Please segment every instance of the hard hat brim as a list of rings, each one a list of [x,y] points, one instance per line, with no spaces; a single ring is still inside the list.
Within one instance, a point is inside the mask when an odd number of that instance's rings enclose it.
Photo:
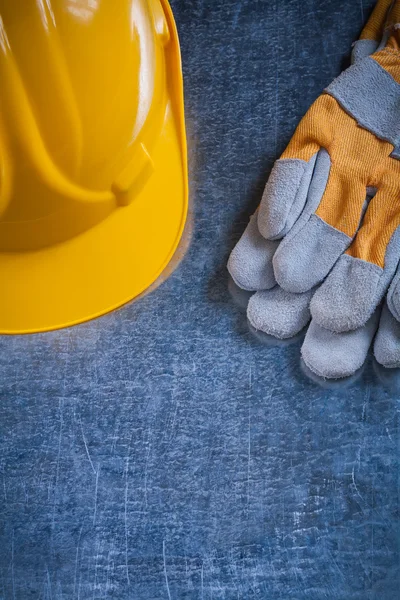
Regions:
[[[163,130],[152,153],[153,173],[142,190],[129,205],[117,208],[110,216],[93,228],[64,243],[32,252],[0,253],[0,280],[4,283],[0,299],[0,334],[10,334],[42,332],[75,325],[103,315],[125,304],[140,295],[154,283],[167,267],[175,253],[183,232],[187,214],[188,202],[187,159],[180,52],[176,29],[171,10],[166,0],[162,0],[172,39],[168,46],[170,75],[168,88],[169,100]]]

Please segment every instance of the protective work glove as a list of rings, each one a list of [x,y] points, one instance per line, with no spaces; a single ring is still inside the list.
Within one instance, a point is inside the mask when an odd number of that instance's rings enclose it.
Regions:
[[[318,325],[313,318],[307,333],[301,350],[303,360],[311,371],[323,377],[335,378],[349,376],[362,366],[366,358],[370,345],[374,339],[374,355],[378,364],[388,369],[398,369],[400,364],[400,269],[398,266],[397,272],[390,286],[387,296],[382,306],[378,307],[364,326],[354,330],[342,333],[335,333]],[[390,32],[390,23],[395,25],[396,13],[388,14],[389,9],[396,5],[391,2],[378,2],[372,15],[359,40],[354,45],[352,58],[353,63],[378,49],[378,37],[385,37],[383,34],[389,18],[389,29],[385,32],[388,39]],[[392,156],[399,156],[399,151],[395,149]]]
[[[249,226],[231,255],[228,267],[234,280],[243,288],[253,290],[268,290],[277,282],[283,286],[254,294],[248,306],[249,321],[257,328],[281,338],[290,337],[305,326],[310,318],[309,303],[317,284],[326,277],[337,260],[336,267],[316,295],[316,316],[307,335],[303,349],[303,359],[309,358],[329,342],[330,351],[339,350],[337,368],[323,376],[344,376],[355,370],[363,361],[376,329],[379,313],[373,314],[393,275],[398,259],[394,248],[399,221],[395,204],[398,191],[399,162],[391,155],[399,133],[395,122],[398,85],[395,81],[398,63],[396,30],[392,27],[386,47],[372,58],[358,63],[335,81],[307,113],[284,154],[274,167],[258,212],[251,220]],[[367,52],[376,47],[386,19],[389,2],[381,0],[353,51],[353,58],[359,61]],[[356,237],[368,185],[379,188],[367,211],[360,231]],[[346,359],[347,352],[340,358],[340,348],[350,349],[350,338],[360,351],[350,354],[350,364]],[[331,329],[353,333],[330,341]],[[376,113],[376,99],[386,95],[387,102]],[[392,26],[398,22],[396,4],[390,16]],[[378,215],[378,227],[376,232],[372,225]],[[277,240],[288,234],[281,244]],[[376,346],[383,336],[378,334]],[[365,294],[359,304],[360,292]],[[359,88],[365,92],[358,96]]]
[[[400,32],[394,29],[385,49],[355,64],[334,81],[314,104],[300,123],[287,149],[274,167],[258,212],[257,223],[261,236],[271,240],[284,237],[273,257],[273,268],[277,283],[287,291],[295,293],[306,292],[323,282],[312,298],[310,312],[318,324],[336,332],[351,331],[365,324],[383,298],[394,275],[399,258],[400,230],[400,162],[392,153],[400,138],[400,55],[397,38]],[[361,221],[367,187],[377,189]]]

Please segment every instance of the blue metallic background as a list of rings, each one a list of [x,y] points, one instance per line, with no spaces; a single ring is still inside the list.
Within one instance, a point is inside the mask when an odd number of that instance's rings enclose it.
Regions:
[[[399,387],[393,374],[377,374],[370,360],[360,380],[345,387],[322,388],[302,374],[299,361],[300,342],[287,346],[266,345],[249,332],[243,311],[229,292],[225,261],[256,205],[271,166],[287,143],[299,119],[322,90],[348,63],[350,49],[371,9],[372,0],[172,0],[180,32],[184,67],[194,236],[183,262],[166,282],[147,297],[95,322],[59,332],[34,336],[0,338],[0,600],[220,600],[224,599],[301,600],[393,600],[400,597],[400,472]]]

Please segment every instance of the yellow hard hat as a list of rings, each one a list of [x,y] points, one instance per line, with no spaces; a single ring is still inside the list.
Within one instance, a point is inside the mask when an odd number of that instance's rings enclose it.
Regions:
[[[110,311],[137,296],[156,280],[174,254],[183,230],[187,211],[187,166],[180,50],[175,24],[168,0],[0,0],[0,333],[24,333],[50,330],[82,322]]]

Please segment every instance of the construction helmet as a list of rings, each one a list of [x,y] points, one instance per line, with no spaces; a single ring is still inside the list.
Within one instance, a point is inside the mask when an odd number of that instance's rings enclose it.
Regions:
[[[182,233],[187,211],[187,166],[180,50],[175,24],[168,0],[0,0],[0,278],[2,289],[0,296],[0,333],[24,333],[50,330],[78,323],[106,313],[139,295],[155,281],[173,256]]]

